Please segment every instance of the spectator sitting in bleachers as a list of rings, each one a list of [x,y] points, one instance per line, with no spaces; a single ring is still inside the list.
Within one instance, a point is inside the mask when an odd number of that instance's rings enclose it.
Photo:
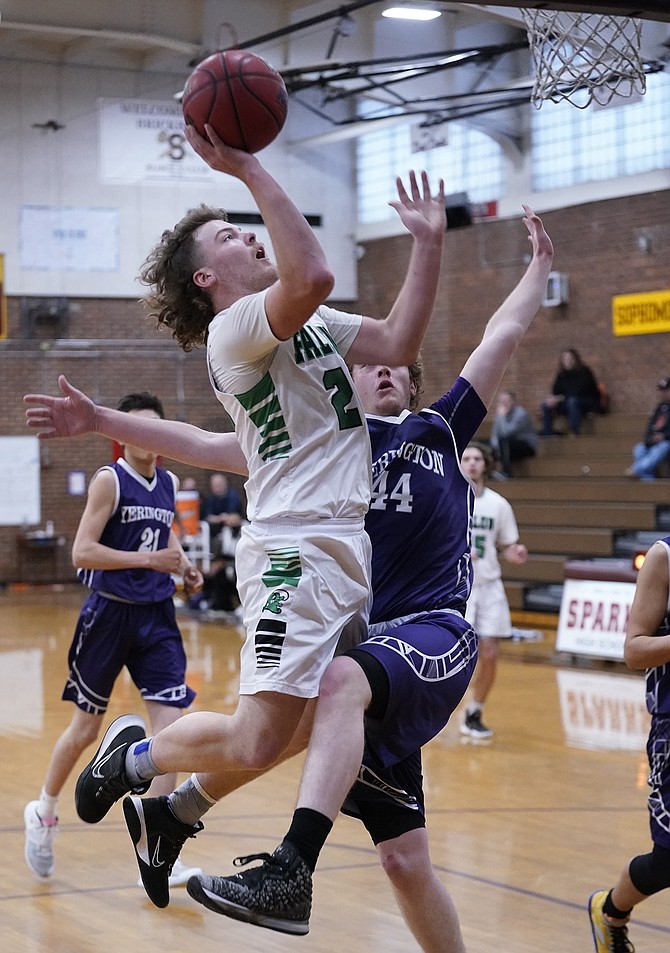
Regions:
[[[670,376],[660,380],[657,385],[658,390],[662,392],[663,398],[649,417],[644,439],[633,447],[633,464],[625,471],[625,475],[638,478],[643,481],[650,481],[656,479],[657,469],[668,457],[670,453]]]
[[[570,434],[576,435],[580,433],[583,416],[601,411],[601,392],[595,377],[590,367],[583,363],[577,350],[570,348],[561,351],[558,371],[553,384],[552,391],[542,402],[542,412],[543,424],[541,436],[555,436],[554,419],[556,415],[567,416]]]
[[[516,460],[535,456],[537,447],[537,435],[527,410],[517,403],[515,394],[510,391],[500,391],[498,398],[490,436],[490,445],[499,463],[500,472],[507,477],[513,475],[513,465]]]
[[[244,512],[242,501],[236,490],[230,487],[227,477],[222,473],[213,473],[210,478],[210,495],[206,497],[201,506],[200,518],[209,524],[213,554],[218,555],[225,549],[227,555],[233,555],[235,544],[243,522]]]

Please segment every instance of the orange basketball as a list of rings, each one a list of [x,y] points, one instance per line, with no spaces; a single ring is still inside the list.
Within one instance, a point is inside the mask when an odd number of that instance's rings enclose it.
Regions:
[[[288,95],[281,75],[260,57],[247,51],[229,50],[212,54],[197,66],[187,80],[182,99],[185,122],[193,126],[203,136],[206,122],[212,126],[225,144],[254,154],[270,144],[282,129],[287,116]]]

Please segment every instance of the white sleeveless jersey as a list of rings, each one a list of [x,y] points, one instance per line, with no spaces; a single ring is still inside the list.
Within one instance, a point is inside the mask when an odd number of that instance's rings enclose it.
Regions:
[[[253,520],[282,520],[361,519],[367,510],[371,493],[371,454],[365,419],[344,359],[360,328],[362,318],[322,306],[290,340],[280,342],[271,331],[264,309],[265,291],[242,298],[216,316],[210,324],[207,348],[208,370],[216,395],[233,420],[237,437],[248,463],[249,475],[246,485],[248,517]]]
[[[501,577],[501,568],[498,556],[498,547],[505,547],[518,541],[518,530],[512,507],[504,497],[486,486],[481,495],[475,498],[472,533],[472,552],[478,557],[473,560],[474,584],[492,581]]]

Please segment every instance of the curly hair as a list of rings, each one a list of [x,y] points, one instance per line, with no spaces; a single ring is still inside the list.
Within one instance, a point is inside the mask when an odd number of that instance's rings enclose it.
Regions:
[[[408,365],[408,369],[411,383],[415,384],[415,392],[410,397],[409,409],[413,412],[418,408],[421,396],[423,392],[424,372],[422,357],[420,355],[415,363]]]
[[[142,301],[150,316],[155,318],[157,328],[163,325],[171,329],[172,335],[185,352],[206,342],[208,326],[215,313],[209,293],[197,287],[192,277],[196,269],[195,250],[195,231],[208,221],[227,221],[227,213],[222,209],[202,204],[196,208],[189,210],[173,229],[164,231],[159,242],[149,254],[141,269],[139,277],[142,283],[150,287],[151,291]]]

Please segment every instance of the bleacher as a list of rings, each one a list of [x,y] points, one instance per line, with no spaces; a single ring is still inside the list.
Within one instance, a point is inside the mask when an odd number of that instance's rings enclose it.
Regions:
[[[490,481],[489,485],[508,499],[514,508],[521,540],[530,552],[525,565],[517,566],[502,561],[504,582],[513,614],[528,612],[559,613],[566,560],[613,559],[631,558],[635,551],[670,533],[670,480],[665,477],[646,483],[622,475],[632,460],[631,449],[645,431],[646,415],[617,413],[588,418],[579,437],[569,435],[541,438],[537,456],[516,464],[518,476],[508,480]],[[476,436],[486,440],[488,419]]]

